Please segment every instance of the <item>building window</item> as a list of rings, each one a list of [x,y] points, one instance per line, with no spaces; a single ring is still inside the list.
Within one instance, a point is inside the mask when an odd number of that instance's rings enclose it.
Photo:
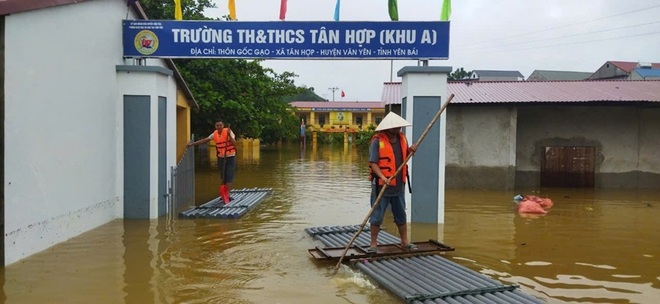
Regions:
[[[362,128],[363,120],[363,119],[362,115],[356,115],[356,123],[360,129]]]
[[[319,116],[319,124],[322,128],[326,123],[325,116],[326,115],[322,114],[320,115]]]
[[[380,123],[382,120],[382,116],[375,116],[375,121],[376,125],[380,124]]]

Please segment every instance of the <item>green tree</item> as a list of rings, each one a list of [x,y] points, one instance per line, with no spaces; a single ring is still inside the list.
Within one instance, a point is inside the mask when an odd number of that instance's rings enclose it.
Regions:
[[[368,151],[370,143],[371,143],[371,139],[375,133],[375,128],[377,127],[373,125],[369,125],[366,129],[361,130],[356,133],[355,143],[357,148],[362,151]]]
[[[299,89],[294,85],[293,79],[296,75],[290,72],[278,74],[271,69],[262,67],[258,61],[207,59],[180,60],[181,71],[200,106],[200,110],[196,112],[193,122],[193,130],[196,135],[205,136],[212,130],[214,122],[221,119],[229,123],[234,131],[238,134],[246,137],[259,138],[268,143],[284,138],[295,137],[298,126],[297,120],[292,114],[292,107],[281,101],[283,97],[297,93]]]
[[[140,0],[139,2],[146,13],[149,19],[162,20],[174,20],[174,0]],[[216,6],[213,0],[181,0],[183,19],[186,20],[212,20],[203,14],[204,10],[208,8],[215,8]]]
[[[193,113],[192,131],[197,136],[207,136],[213,129],[214,122],[220,119],[231,125],[232,130],[239,136],[261,138],[266,144],[285,139],[296,138],[299,126],[291,106],[284,102],[285,97],[300,94],[303,90],[296,87],[294,83],[295,74],[291,72],[277,73],[269,68],[264,68],[258,60],[216,59],[184,59],[174,60],[200,106],[199,110]],[[140,0],[141,4],[150,19],[174,19],[174,1]],[[203,13],[204,9],[216,7],[212,0],[182,0],[183,16],[184,20],[210,20]]]
[[[325,99],[316,94],[313,87],[309,87],[303,86],[304,87],[300,87],[301,92],[295,95],[285,97],[285,102],[300,101],[327,101],[327,99]]]
[[[456,69],[455,71],[449,74],[448,79],[449,80],[459,80],[469,78],[470,74],[471,76],[472,71],[465,71],[463,67]]]

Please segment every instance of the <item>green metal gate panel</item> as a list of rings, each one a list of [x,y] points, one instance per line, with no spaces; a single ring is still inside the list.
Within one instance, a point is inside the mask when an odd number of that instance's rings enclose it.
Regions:
[[[166,121],[167,117],[167,101],[166,97],[159,96],[158,99],[158,216],[163,215],[167,212],[167,208],[166,204],[167,200],[167,125]]]
[[[146,95],[142,96],[124,95],[124,102],[124,205],[124,218],[139,218],[144,219],[149,218],[150,190],[150,140],[151,136],[150,131],[150,101],[151,97]]]

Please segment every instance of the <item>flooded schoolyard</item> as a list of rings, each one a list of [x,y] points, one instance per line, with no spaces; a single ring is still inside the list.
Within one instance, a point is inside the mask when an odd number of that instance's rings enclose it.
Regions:
[[[282,147],[265,147],[258,151],[244,151],[238,155],[238,170],[235,188],[270,187],[274,193],[244,217],[234,220],[161,218],[157,220],[116,220],[9,266],[2,273],[4,303],[362,303],[404,303],[358,272],[346,267],[333,276],[334,263],[320,263],[313,260],[306,250],[320,244],[304,233],[306,227],[360,224],[369,210],[366,154],[342,145],[301,148],[296,144]],[[520,189],[516,191],[447,190],[446,224],[442,225],[411,225],[412,241],[423,241],[434,238],[457,249],[444,257],[508,284],[519,284],[524,291],[553,303],[657,303],[660,293],[660,191],[549,189],[540,189],[541,194],[553,199],[554,205],[549,214],[541,217],[522,217],[515,212],[512,197],[519,192],[529,194],[539,189]],[[218,175],[213,164],[200,158],[197,168],[196,188],[197,205],[217,197]],[[388,232],[395,234],[396,230],[388,217],[385,225]]]

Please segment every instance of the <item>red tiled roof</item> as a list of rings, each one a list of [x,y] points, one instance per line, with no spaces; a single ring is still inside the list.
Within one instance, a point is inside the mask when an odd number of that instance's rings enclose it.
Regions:
[[[635,81],[631,80],[611,80],[607,81],[537,81],[531,82],[521,81],[499,82],[448,82],[448,93],[456,95],[451,103],[512,103],[535,102],[596,102],[600,101],[623,102],[660,102],[660,81],[656,80]],[[400,83],[385,83],[383,90],[383,95],[391,96],[396,94],[395,91],[400,92]],[[400,104],[402,100],[398,99],[383,99],[384,104]]]
[[[294,101],[289,104],[298,108],[349,108],[382,108],[383,106],[381,102],[334,102],[312,101]]]
[[[608,63],[610,63],[614,65],[620,69],[628,73],[629,73],[635,68],[636,68],[639,63],[637,62],[614,61],[608,61]],[[660,68],[660,63],[651,63],[653,69],[654,68]]]

